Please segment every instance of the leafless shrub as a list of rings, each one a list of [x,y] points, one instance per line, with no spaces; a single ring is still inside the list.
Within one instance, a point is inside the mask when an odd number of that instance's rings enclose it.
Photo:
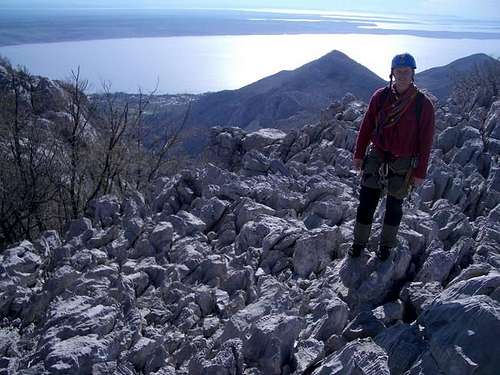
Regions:
[[[152,129],[144,124],[144,114],[155,92],[145,95],[140,92],[138,105],[131,105],[129,99],[117,101],[108,84],[103,84],[105,105],[99,112],[86,95],[88,82],[82,79],[79,68],[73,72],[69,80],[59,83],[64,90],[63,125],[56,126],[45,117],[46,109],[40,89],[41,80],[23,69],[15,68],[4,58],[0,63],[4,69],[0,83],[0,249],[17,240],[35,238],[40,232],[50,228],[61,231],[68,221],[79,217],[89,210],[92,201],[103,195],[112,193],[120,195],[131,189],[140,190],[145,189],[157,179],[166,174],[175,156],[172,152],[180,141],[189,111],[185,113],[184,121],[178,126],[161,125],[163,130],[152,135]]]

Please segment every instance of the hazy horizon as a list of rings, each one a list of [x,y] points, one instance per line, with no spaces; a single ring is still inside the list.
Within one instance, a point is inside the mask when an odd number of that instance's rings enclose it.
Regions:
[[[284,0],[271,2],[262,0],[144,0],[139,3],[135,0],[39,0],[3,0],[0,9],[42,9],[46,8],[75,9],[79,8],[86,9],[94,8],[99,9],[111,8],[122,9],[152,9],[156,8],[175,9],[203,8],[208,9],[265,9],[312,10],[338,12],[359,12],[392,15],[414,15],[458,17],[466,19],[500,20],[500,8],[496,0],[483,0],[479,2],[473,2],[466,0],[429,0],[415,1],[410,4],[396,0],[359,0],[355,2],[338,1],[333,4],[331,0]]]
[[[150,91],[158,84],[158,94],[200,94],[206,92],[237,89],[283,70],[293,70],[318,58],[335,49],[347,54],[350,58],[369,69],[383,79],[388,80],[390,61],[394,54],[408,51],[417,58],[417,72],[449,64],[454,60],[485,51],[489,41],[473,40],[446,40],[398,35],[332,35],[264,35],[169,37],[165,38],[138,38],[37,44],[6,47],[0,48],[0,54],[5,51],[13,62],[26,66],[30,72],[54,79],[64,79],[69,77],[71,71],[80,67],[82,76],[91,83],[90,92],[100,92],[102,82],[111,83],[113,92],[137,93],[139,87],[144,91]],[[374,54],[372,50],[383,42],[386,47]]]
[[[0,6],[0,53],[16,64],[25,65],[34,73],[57,79],[63,78],[79,65],[94,84],[104,80],[113,82],[115,90],[132,92],[140,85],[153,86],[160,75],[162,82],[161,91],[168,93],[196,93],[238,88],[282,70],[292,70],[335,49],[342,51],[384,79],[387,75],[386,67],[394,53],[413,52],[419,61],[419,70],[447,64],[456,59],[475,53],[485,53],[496,58],[500,57],[500,22],[471,19],[481,14],[497,15],[497,10],[490,9],[488,0],[470,10],[459,0],[452,8],[449,1],[423,1],[412,7],[402,7],[400,2],[393,1],[383,2],[390,12],[381,12],[380,2],[361,1],[352,6],[346,2],[333,6],[326,1],[281,0],[278,10],[275,2],[238,0],[229,2],[224,0],[142,1],[139,11],[137,1],[127,0],[82,1],[78,0],[3,0]],[[203,5],[203,9],[179,9],[190,6],[194,8]],[[446,4],[453,12],[445,13]],[[422,15],[408,15],[409,10]],[[428,15],[429,6],[436,11]]]

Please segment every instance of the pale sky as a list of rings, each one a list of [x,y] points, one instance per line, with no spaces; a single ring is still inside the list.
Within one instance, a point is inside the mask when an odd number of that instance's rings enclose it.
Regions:
[[[411,14],[445,16],[493,20],[500,20],[500,9],[499,0],[416,0],[412,1],[392,0],[358,0],[354,1],[316,0],[276,0],[272,1],[258,0],[0,0],[0,8],[101,8],[234,8],[274,8],[340,11],[373,12],[389,15],[393,13],[400,14]]]

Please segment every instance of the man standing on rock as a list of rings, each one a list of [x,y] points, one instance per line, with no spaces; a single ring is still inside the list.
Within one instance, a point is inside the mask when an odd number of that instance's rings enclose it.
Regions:
[[[390,82],[388,86],[377,90],[373,95],[359,131],[354,156],[354,168],[362,173],[361,186],[354,233],[354,241],[349,253],[353,257],[359,256],[368,243],[374,214],[382,194],[387,194],[385,215],[377,255],[382,261],[389,257],[391,249],[397,245],[397,234],[403,214],[402,208],[403,202],[411,187],[421,185],[425,177],[434,134],[434,109],[430,100],[414,86],[414,77],[416,66],[415,59],[407,53],[394,56],[391,66]]]

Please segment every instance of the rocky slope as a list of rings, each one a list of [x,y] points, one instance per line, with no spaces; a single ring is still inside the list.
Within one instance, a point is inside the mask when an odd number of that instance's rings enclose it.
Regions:
[[[436,113],[438,130],[427,181],[405,205],[405,212],[399,236],[400,243],[387,261],[381,263],[368,249],[357,260],[344,257],[351,241],[357,201],[358,178],[351,168],[352,149],[366,104],[349,94],[323,111],[319,122],[285,134],[276,128],[247,132],[238,128],[212,128],[205,167],[185,171],[156,185],[151,201],[138,192],[131,192],[123,201],[109,195],[96,200],[91,216],[71,222],[65,234],[49,231],[33,242],[24,241],[1,253],[0,284],[0,366],[6,374],[263,374],[493,374],[500,366],[500,346],[494,344],[500,332],[500,163],[500,100],[457,124],[457,106],[445,106]],[[371,248],[375,247],[382,213],[378,212]]]

